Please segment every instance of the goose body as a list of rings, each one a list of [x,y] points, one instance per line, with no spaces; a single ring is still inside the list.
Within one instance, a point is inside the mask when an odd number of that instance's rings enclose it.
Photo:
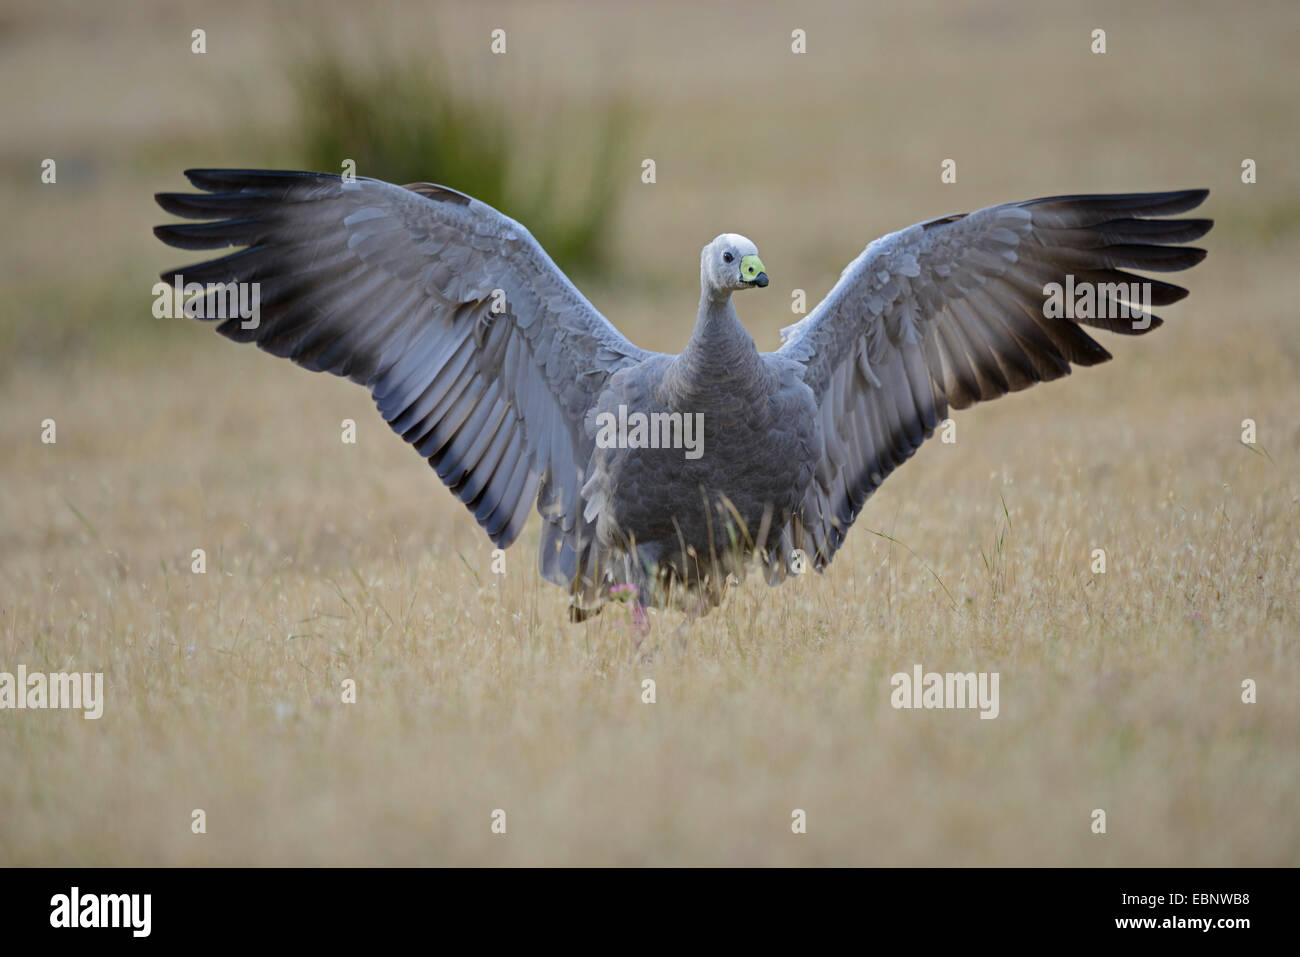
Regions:
[[[799,365],[777,354],[760,354],[728,301],[715,307],[705,320],[710,331],[697,330],[682,356],[654,358],[612,377],[596,408],[613,416],[619,408],[642,410],[674,422],[693,415],[701,426],[700,456],[694,459],[673,449],[597,447],[593,455],[591,476],[585,489],[596,521],[596,540],[602,552],[633,558],[620,577],[637,585],[639,594],[673,582],[719,589],[729,574],[742,576],[749,557],[765,543],[766,536],[788,524],[812,475],[820,440],[813,394],[799,376]]]

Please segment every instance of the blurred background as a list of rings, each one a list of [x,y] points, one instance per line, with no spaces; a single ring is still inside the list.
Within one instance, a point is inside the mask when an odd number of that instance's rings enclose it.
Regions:
[[[1295,299],[1300,240],[1300,5],[1290,2],[1028,3],[306,3],[0,2],[0,245],[0,668],[105,670],[109,701],[100,723],[65,714],[0,716],[0,863],[1298,863],[1296,538],[1300,326]],[[561,592],[536,581],[536,519],[497,582],[475,523],[381,421],[364,391],[223,340],[202,324],[153,318],[151,287],[160,271],[200,259],[155,241],[153,192],[181,190],[189,166],[338,170],[351,158],[365,177],[444,183],[523,221],[600,309],[640,346],[679,352],[695,320],[699,248],[725,230],[757,242],[773,284],[737,303],[761,349],[775,349],[797,288],[812,307],[870,239],[926,218],[1039,195],[1210,187],[1208,260],[1177,280],[1193,291],[1154,336],[1103,340],[1115,362],[960,415],[957,446],[927,446],[875,496],[829,574],[770,592],[756,583],[645,667],[629,659],[620,621],[568,626]],[[1003,670],[1002,718],[891,711],[887,676],[918,661],[940,670]],[[488,811],[507,805],[520,823],[504,843],[487,834]],[[193,807],[207,807],[221,839],[190,834]],[[791,843],[790,808],[810,807],[810,834]],[[1089,834],[1088,812],[1112,808],[1110,837]],[[1267,688],[1253,711],[1237,700],[1245,676]],[[343,677],[364,689],[353,711],[336,704]],[[646,673],[661,683],[654,710],[638,699]],[[1112,555],[1105,577],[1087,572],[1092,547]],[[360,424],[358,446],[339,446],[341,418]],[[1242,419],[1258,421],[1259,446],[1241,446]],[[194,547],[207,549],[209,574],[190,574]],[[56,446],[38,441],[45,418],[59,423]],[[40,181],[44,159],[57,161],[57,183]],[[1257,162],[1258,183],[1242,184],[1245,158]],[[1093,30],[1106,30],[1106,54],[1091,53]],[[807,53],[791,53],[794,29],[806,31]],[[940,183],[940,164],[951,157],[958,180]]]

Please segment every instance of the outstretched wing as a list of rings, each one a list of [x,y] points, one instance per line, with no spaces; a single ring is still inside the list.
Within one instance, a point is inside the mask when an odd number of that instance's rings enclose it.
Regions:
[[[162,274],[189,283],[259,283],[260,308],[255,327],[235,316],[220,323],[218,331],[312,369],[342,375],[366,386],[389,425],[427,459],[497,545],[505,548],[519,535],[534,500],[550,526],[548,541],[573,545],[583,522],[580,490],[591,450],[582,422],[609,374],[648,355],[627,341],[573,286],[524,227],[477,200],[430,183],[401,187],[371,179],[303,172],[191,170],[185,174],[201,194],[161,193],[155,198],[166,212],[210,222],[158,226],[156,236],[183,249],[247,246],[234,254]],[[214,315],[220,291],[201,299],[206,317]]]
[[[912,455],[952,408],[959,409],[1068,374],[1072,364],[1093,365],[1112,358],[1079,324],[1123,334],[1143,334],[1162,322],[1138,307],[1174,303],[1188,294],[1184,288],[1126,273],[1127,268],[1161,271],[1182,270],[1202,261],[1205,250],[1171,245],[1195,240],[1210,230],[1212,220],[1151,218],[1184,212],[1199,205],[1209,191],[1190,190],[1166,193],[1059,196],[997,206],[919,224],[874,241],[847,267],[829,294],[806,318],[784,330],[780,355],[799,361],[818,402],[824,447],[813,481],[787,531],[785,565],[791,547],[802,548],[819,570],[828,564],[868,497],[895,468]],[[1050,307],[1048,286],[1060,283],[1061,295],[1090,283],[1097,296],[1092,314],[1067,318]],[[1146,301],[1131,283],[1149,283]]]

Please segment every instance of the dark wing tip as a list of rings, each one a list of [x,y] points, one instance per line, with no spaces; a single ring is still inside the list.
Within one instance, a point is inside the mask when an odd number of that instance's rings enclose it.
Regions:
[[[1198,207],[1210,193],[1207,188],[1156,192],[1104,194],[1079,194],[1045,197],[1022,202],[1020,206],[1057,205],[1070,205],[1079,208],[1125,213],[1139,216],[1170,215],[1185,212]]]
[[[155,237],[170,245],[175,245],[173,238],[172,226],[167,225],[154,226],[152,231]]]
[[[254,169],[190,168],[183,173],[193,186],[210,192],[295,185],[308,181],[338,181],[342,178],[340,174],[324,173],[305,171],[290,171]]]

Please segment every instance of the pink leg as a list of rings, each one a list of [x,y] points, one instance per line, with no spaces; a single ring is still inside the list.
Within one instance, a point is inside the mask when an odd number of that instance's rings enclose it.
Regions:
[[[623,602],[630,602],[629,617],[635,642],[635,648],[639,649],[651,630],[651,622],[645,609],[637,600],[639,591],[636,585],[629,583],[613,586],[610,591],[611,599]]]

